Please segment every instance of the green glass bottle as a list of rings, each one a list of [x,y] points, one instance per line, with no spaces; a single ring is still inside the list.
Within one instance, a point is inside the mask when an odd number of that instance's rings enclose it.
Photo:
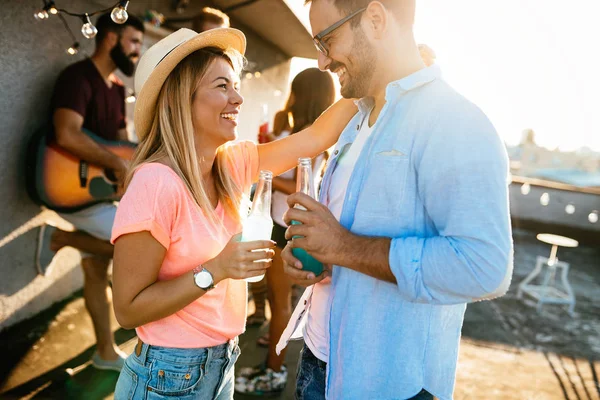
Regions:
[[[297,192],[301,192],[310,196],[315,199],[316,199],[312,170],[312,162],[311,158],[299,158],[297,171],[296,182],[297,183],[296,190]],[[323,272],[323,264],[314,258],[305,250],[301,248],[293,248],[292,251],[293,255],[302,263],[302,269],[306,271],[311,271],[317,276]],[[293,220],[292,225],[302,224],[301,222]],[[305,208],[297,204],[295,208],[303,209]],[[300,236],[294,236],[295,239]]]

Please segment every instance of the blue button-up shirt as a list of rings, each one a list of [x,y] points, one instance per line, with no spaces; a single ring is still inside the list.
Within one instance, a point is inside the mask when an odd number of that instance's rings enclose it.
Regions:
[[[480,109],[460,95],[441,79],[438,67],[434,65],[388,85],[386,89],[386,101],[375,126],[358,159],[348,185],[340,221],[343,226],[358,235],[392,238],[388,264],[398,283],[392,284],[340,266],[334,266],[330,300],[330,346],[327,382],[327,398],[332,399],[407,399],[424,388],[442,400],[452,398],[460,337],[466,303],[497,296],[507,291],[512,271],[512,246],[508,200],[508,161],[504,146],[491,123]],[[354,142],[360,126],[373,105],[372,98],[358,101],[359,111],[340,136],[336,149],[340,150]],[[324,202],[337,162],[338,150],[330,160],[323,180],[320,200]]]

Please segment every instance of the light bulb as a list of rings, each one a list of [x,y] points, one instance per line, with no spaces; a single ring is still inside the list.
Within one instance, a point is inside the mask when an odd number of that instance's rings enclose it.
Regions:
[[[121,1],[120,4],[113,8],[112,12],[111,13],[111,18],[114,22],[118,24],[122,24],[126,22],[128,18],[127,7],[129,2],[127,1]]]
[[[55,1],[50,1],[46,7],[49,12],[54,15],[58,14],[58,10],[55,5],[54,2]]]
[[[251,72],[247,72],[249,73],[246,73],[246,79],[248,79],[248,80],[253,78],[253,74]]]
[[[45,10],[40,10],[34,13],[34,18],[37,20],[44,20],[48,18],[49,16],[47,11]]]
[[[85,17],[82,17],[84,23],[81,29],[82,35],[88,39],[91,39],[95,37],[97,33],[98,32],[96,27],[92,24],[89,18],[89,15],[86,13]]]
[[[256,78],[260,78],[261,76],[261,72],[257,71],[257,73],[256,71],[254,75]]]
[[[573,214],[575,211],[575,206],[572,204],[568,204],[565,208],[565,212],[568,214]]]
[[[549,194],[544,192],[540,198],[540,203],[542,206],[546,206],[549,204],[550,200]]]
[[[524,183],[521,187],[521,191],[522,195],[527,195],[531,192],[530,191],[531,188],[529,183]]]
[[[590,223],[597,223],[598,221],[598,212],[594,210],[595,211],[591,212],[588,216],[588,219]]]
[[[71,55],[74,55],[78,53],[79,47],[79,43],[77,42],[75,42],[71,47],[66,50],[67,53]]]

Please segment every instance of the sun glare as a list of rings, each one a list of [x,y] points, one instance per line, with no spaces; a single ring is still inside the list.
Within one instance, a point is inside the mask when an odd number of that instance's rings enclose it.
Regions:
[[[599,59],[596,50],[600,29],[595,17],[600,14],[600,2],[596,0],[579,0],[572,2],[556,0],[506,0],[499,2],[476,0],[417,0],[417,13],[415,32],[417,42],[426,44],[434,50],[444,77],[452,86],[484,110],[508,146],[520,143],[523,130],[530,128],[535,131],[538,145],[569,151],[585,147],[600,151],[600,75],[598,71]],[[293,59],[291,78],[302,69],[316,65],[315,60]],[[307,11],[295,6],[294,11],[307,17]]]

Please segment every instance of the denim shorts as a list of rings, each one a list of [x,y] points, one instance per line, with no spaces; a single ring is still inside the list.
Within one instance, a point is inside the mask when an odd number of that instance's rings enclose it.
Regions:
[[[224,344],[208,348],[183,349],[154,346],[142,344],[139,353],[135,351],[127,358],[118,379],[114,395],[114,400],[188,399],[206,399],[229,400],[233,399],[234,387],[234,365],[240,353],[237,338]]]

